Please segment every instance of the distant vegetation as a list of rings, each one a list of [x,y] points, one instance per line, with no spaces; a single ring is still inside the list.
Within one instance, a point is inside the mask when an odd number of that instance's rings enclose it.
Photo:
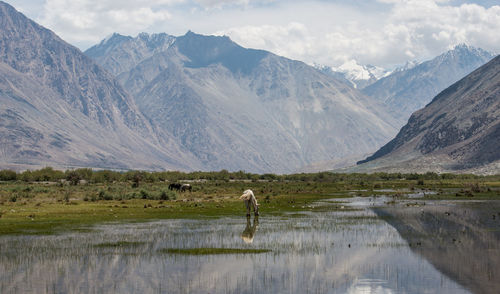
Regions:
[[[498,176],[480,176],[468,174],[439,174],[430,172],[422,174],[380,173],[366,174],[348,174],[327,172],[311,173],[305,173],[281,175],[271,174],[256,174],[243,171],[231,172],[225,170],[209,172],[204,172],[200,171],[192,172],[167,171],[159,172],[134,171],[122,172],[107,170],[94,170],[87,168],[63,171],[57,170],[47,167],[42,169],[33,171],[29,170],[23,172],[17,173],[11,170],[0,170],[0,181],[43,182],[47,182],[66,181],[74,185],[78,184],[82,180],[88,183],[100,183],[129,182],[139,186],[140,182],[149,183],[162,182],[195,181],[199,180],[216,181],[229,181],[233,180],[240,181],[272,181],[283,182],[287,181],[302,182],[358,182],[362,181],[366,182],[396,180],[417,180],[419,184],[426,180],[459,180],[492,179],[498,178]]]

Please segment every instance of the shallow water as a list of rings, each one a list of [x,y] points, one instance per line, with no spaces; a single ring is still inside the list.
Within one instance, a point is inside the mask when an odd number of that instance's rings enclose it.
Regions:
[[[436,223],[440,216],[448,220],[451,215],[442,212],[462,211],[463,207],[456,203],[428,202],[415,204],[413,198],[410,207],[403,202],[397,206],[385,206],[388,197],[365,198],[355,197],[341,200],[345,209],[332,209],[340,204],[332,201],[321,204],[333,206],[331,211],[298,213],[279,217],[261,216],[256,223],[253,217],[247,222],[246,217],[202,220],[164,220],[150,223],[108,224],[92,228],[92,230],[53,236],[9,236],[0,238],[0,293],[472,293],[496,293],[488,291],[499,289],[488,277],[498,281],[498,234],[492,229],[496,224],[494,219],[482,225],[480,220],[471,227],[462,224],[470,238],[461,238],[467,247],[457,247],[457,242],[436,242],[434,232],[422,224]],[[181,255],[161,253],[164,248],[208,248],[269,249],[269,253],[210,255]],[[480,255],[486,249],[489,255],[475,257],[473,266],[486,273],[476,279],[468,273],[456,274],[452,270],[466,265],[455,260],[462,254],[467,254],[468,250]],[[440,223],[440,231],[455,230],[453,225]],[[448,251],[455,252],[457,256],[447,256],[449,262],[438,256]],[[474,215],[470,207],[469,218],[474,221],[482,216]],[[431,236],[423,236],[422,228],[433,232]],[[105,246],[111,244],[121,241],[123,246]],[[430,216],[421,220],[422,211]],[[491,217],[491,209],[486,212]]]

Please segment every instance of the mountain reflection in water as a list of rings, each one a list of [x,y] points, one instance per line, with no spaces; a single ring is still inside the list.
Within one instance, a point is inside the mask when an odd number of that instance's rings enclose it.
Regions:
[[[337,209],[326,207],[320,212],[303,211],[279,216],[263,216],[253,220],[242,217],[229,217],[217,219],[179,220],[164,220],[147,223],[134,223],[128,224],[112,223],[94,227],[90,230],[43,236],[0,236],[0,293],[416,293],[441,293],[455,294],[477,292],[457,278],[461,285],[454,281],[454,276],[428,262],[431,258],[414,251],[393,226],[385,221],[388,217],[380,217],[372,210],[373,200],[352,198],[345,201],[342,206],[350,209]],[[191,249],[195,252],[207,248],[235,250],[241,254],[171,254],[162,249]],[[477,262],[477,273],[487,263]],[[246,248],[249,252],[264,249],[263,253],[245,253]],[[422,247],[431,247],[421,239]],[[495,268],[488,272],[495,278]],[[244,242],[243,237],[253,242]]]
[[[500,201],[488,201],[486,202],[430,202],[426,205],[418,207],[406,207],[398,206],[390,208],[374,208],[375,213],[396,228],[399,233],[408,243],[412,251],[427,259],[435,268],[474,293],[500,293]]]

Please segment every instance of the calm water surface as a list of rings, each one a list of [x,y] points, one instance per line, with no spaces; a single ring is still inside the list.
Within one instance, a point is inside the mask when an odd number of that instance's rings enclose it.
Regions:
[[[344,199],[342,204],[331,202],[332,209],[326,208],[324,212],[307,212],[279,217],[261,216],[258,220],[242,217],[202,220],[165,220],[149,223],[127,224],[106,224],[87,231],[51,236],[9,236],[0,238],[0,293],[498,293],[500,260],[499,238],[500,218],[498,204],[473,203],[431,202],[411,199],[396,205],[387,206],[385,197]],[[208,248],[269,249],[269,253],[216,255],[181,255],[161,253],[164,248]],[[123,246],[106,246],[120,241]]]

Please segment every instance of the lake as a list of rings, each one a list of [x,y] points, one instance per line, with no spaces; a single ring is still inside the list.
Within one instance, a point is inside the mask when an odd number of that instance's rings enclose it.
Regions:
[[[241,217],[187,220],[179,219],[140,223],[110,223],[61,234],[37,236],[0,236],[0,293],[498,293],[500,289],[500,201],[431,201],[416,197],[396,200],[384,196],[335,199],[318,203],[318,212],[307,211],[279,216],[266,216],[265,210],[258,219],[245,217],[243,206]],[[233,250],[226,254],[221,248]]]

